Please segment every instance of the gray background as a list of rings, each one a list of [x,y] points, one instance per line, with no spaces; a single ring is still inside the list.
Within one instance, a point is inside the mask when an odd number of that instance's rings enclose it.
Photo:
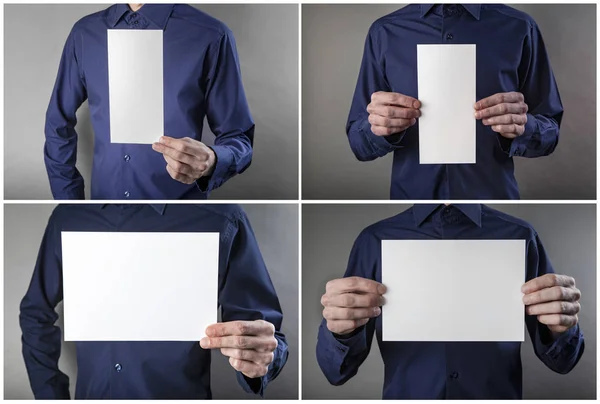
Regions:
[[[376,341],[372,345],[371,353],[360,368],[358,374],[344,385],[339,387],[331,386],[323,375],[316,361],[315,350],[318,327],[322,318],[320,302],[327,281],[344,276],[351,247],[359,233],[366,227],[378,221],[395,215],[407,209],[410,205],[359,205],[347,204],[343,205],[304,205],[302,215],[303,229],[302,304],[302,397],[308,399],[374,399],[381,398],[383,383],[383,364]],[[543,205],[533,204],[521,205],[509,204],[489,206],[528,221],[537,230],[556,271],[573,276],[582,293],[580,322],[585,338],[585,352],[576,367],[568,375],[559,375],[550,370],[535,356],[528,332],[522,350],[524,399],[537,399],[596,399],[596,205]]]
[[[211,194],[211,199],[297,199],[298,190],[298,5],[230,5],[202,4],[194,6],[224,22],[234,33],[238,48],[245,90],[256,125],[253,162],[249,169],[241,175],[235,177]],[[19,5],[5,5],[4,47],[5,119],[5,199],[52,199],[43,159],[44,129],[45,114],[57,73],[60,57],[66,38],[74,23],[85,15],[107,8],[107,4],[51,4]],[[87,199],[89,195],[93,149],[93,135],[87,102],[79,109],[77,130],[79,134],[78,167],[85,180]],[[214,138],[206,124],[203,140],[210,145]]]
[[[371,162],[360,162],[353,156],[345,132],[345,126],[360,66],[364,43],[369,27],[376,19],[396,10],[404,5],[357,5],[302,5],[302,96],[303,198],[308,199],[389,199],[392,153]],[[515,172],[523,199],[596,199],[596,4],[521,4],[512,6],[530,14],[539,25],[548,51],[565,110],[561,128],[561,138],[556,150],[550,157],[530,159],[515,157]]]
[[[298,205],[264,205],[247,204],[242,205],[249,218],[279,298],[284,315],[283,327],[289,346],[289,359],[278,378],[267,386],[265,398],[274,399],[298,399]],[[43,204],[14,205],[6,204],[4,212],[5,221],[4,302],[4,385],[5,399],[33,399],[21,351],[21,333],[18,320],[19,305],[29,285],[39,247],[49,216],[55,205]],[[250,399],[259,397],[244,392],[236,381],[235,373],[224,356],[215,351],[212,356],[211,383],[214,399]],[[59,368],[70,377],[71,394],[73,398],[76,379],[76,362],[75,343],[64,343]],[[62,302],[56,310],[61,314],[58,324],[62,327]]]

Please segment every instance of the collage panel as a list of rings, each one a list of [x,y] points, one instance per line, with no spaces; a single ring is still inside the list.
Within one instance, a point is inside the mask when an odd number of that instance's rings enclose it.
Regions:
[[[409,200],[501,200],[509,199],[596,200],[596,4],[400,4],[302,4],[302,181],[303,199],[352,200],[390,199]]]
[[[298,398],[298,206],[290,204],[201,205],[183,204],[152,205],[90,204],[9,204],[5,206],[4,285],[4,399],[199,399]],[[197,248],[185,248],[200,241]]]
[[[13,200],[76,199],[138,200],[205,199],[298,199],[298,4],[75,4],[8,4],[4,6],[5,34],[5,198]],[[29,153],[20,153],[25,143]]]
[[[302,399],[596,399],[596,327],[597,323],[596,208],[595,204],[491,204],[412,205],[392,204],[312,204],[303,206],[302,215]]]

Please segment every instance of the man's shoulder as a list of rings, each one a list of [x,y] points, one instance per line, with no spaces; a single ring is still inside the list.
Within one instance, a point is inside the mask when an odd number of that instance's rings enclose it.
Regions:
[[[178,4],[174,6],[172,16],[173,17],[185,22],[198,29],[206,30],[212,32],[220,37],[231,32],[225,23],[194,7],[186,4]]]
[[[411,207],[395,215],[381,220],[368,226],[361,231],[359,238],[367,239],[369,238],[379,240],[392,237],[390,233],[400,230],[404,230],[415,226],[414,217],[412,211],[412,207]]]
[[[535,237],[536,231],[532,225],[524,220],[510,215],[482,204],[482,221],[484,226],[494,224],[491,222],[496,222],[500,223],[504,226],[509,226],[513,227],[517,230],[523,232],[523,234],[529,238]]]
[[[389,24],[394,24],[401,23],[405,20],[409,18],[413,18],[419,15],[420,11],[420,4],[410,4],[379,18],[373,22],[370,28],[370,33],[376,33],[380,29],[385,26]]]
[[[495,17],[502,17],[508,19],[514,19],[519,20],[525,23],[529,26],[535,26],[536,24],[535,20],[528,14],[522,11],[504,4],[483,4],[481,11],[484,19],[488,15]]]

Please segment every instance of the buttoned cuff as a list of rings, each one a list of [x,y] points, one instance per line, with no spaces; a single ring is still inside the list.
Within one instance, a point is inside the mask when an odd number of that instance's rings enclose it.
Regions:
[[[216,146],[209,147],[214,151],[216,160],[214,170],[210,176],[200,178],[195,182],[201,192],[209,192],[221,186],[226,180],[232,176],[232,167],[234,167],[234,156],[232,151],[226,146],[222,146],[214,145]]]
[[[533,145],[539,144],[541,140],[539,131],[537,125],[537,121],[533,115],[527,113],[527,123],[525,124],[524,133],[511,141],[509,149],[504,151],[508,153],[510,157],[517,156],[522,156],[526,154],[527,149]]]
[[[402,140],[406,133],[406,130],[399,133],[387,136],[378,136],[374,134],[371,130],[371,125],[366,118],[359,129],[367,140],[371,146],[376,151],[379,156],[383,156],[399,148],[403,147],[401,144]]]
[[[577,353],[581,338],[583,337],[578,324],[560,335],[555,340],[545,345],[541,338],[541,333],[545,331],[550,332],[545,325],[538,322],[536,335],[534,343],[539,354],[547,358],[550,363],[558,365],[573,358]],[[546,330],[540,328],[545,326]]]
[[[278,376],[287,360],[289,352],[287,348],[287,344],[281,342],[278,337],[278,345],[274,353],[274,357],[273,361],[269,366],[269,370],[265,376],[258,378],[250,378],[237,371],[236,375],[238,382],[242,387],[245,392],[249,393],[258,394],[263,399],[267,385]]]
[[[367,342],[365,325],[361,327],[349,336],[337,336],[337,337],[322,324],[321,326],[322,336],[325,338],[330,357],[337,369],[342,369],[345,361],[347,357],[361,353],[367,350]]]

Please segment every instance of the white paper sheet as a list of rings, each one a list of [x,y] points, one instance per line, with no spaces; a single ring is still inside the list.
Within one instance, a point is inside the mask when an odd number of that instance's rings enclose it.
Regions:
[[[62,232],[63,285],[64,293],[64,340],[69,341],[198,341],[205,336],[206,326],[217,322],[219,233],[208,233]]]
[[[437,45],[417,45],[418,73],[418,97],[422,104],[419,122],[419,132],[420,164],[461,164],[476,163],[476,121],[474,117],[474,104],[476,100],[476,45]]]
[[[150,144],[158,140],[164,131],[163,88],[163,30],[107,30],[108,54],[109,102],[111,143]]]
[[[388,289],[385,295],[386,302],[382,309],[383,341],[524,341],[524,306],[522,299],[521,287],[525,280],[525,240],[382,240],[382,282]]]

